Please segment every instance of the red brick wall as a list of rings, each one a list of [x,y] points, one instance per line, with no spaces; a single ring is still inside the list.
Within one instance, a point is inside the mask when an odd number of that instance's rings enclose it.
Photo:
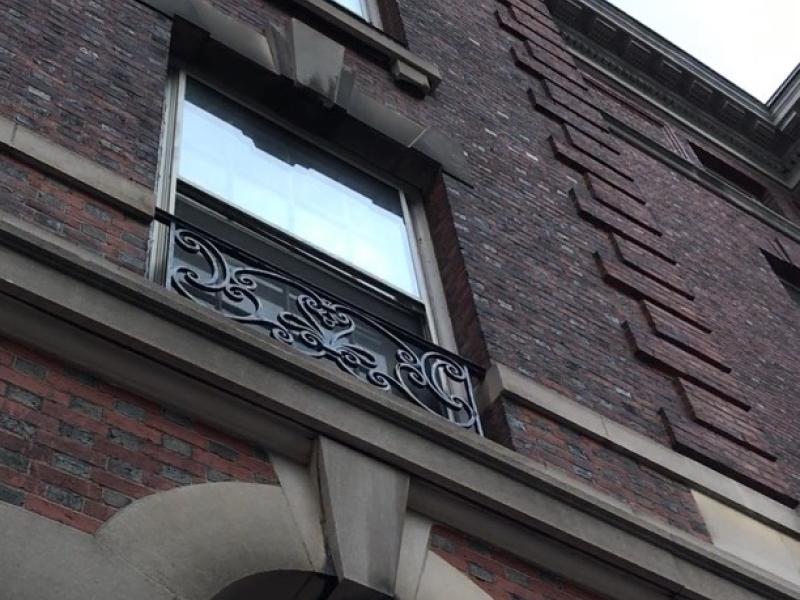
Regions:
[[[137,273],[143,274],[146,265],[149,230],[148,224],[127,215],[103,202],[58,182],[46,175],[8,156],[0,155],[0,210],[44,229],[68,240],[81,248]]]
[[[599,596],[584,590],[557,575],[526,564],[512,556],[456,531],[440,526],[435,526],[431,533],[431,546],[433,551],[453,566],[466,574],[495,600],[599,600]]]
[[[125,392],[83,372],[77,371],[8,340],[0,339],[0,499],[87,532],[92,532],[133,500],[181,485],[230,480],[276,484],[277,478],[266,454],[259,449]]]

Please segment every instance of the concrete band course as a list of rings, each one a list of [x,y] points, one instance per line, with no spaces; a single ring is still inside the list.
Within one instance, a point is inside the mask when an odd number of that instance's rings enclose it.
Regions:
[[[151,399],[214,423],[301,462],[309,464],[318,435],[333,439],[410,475],[409,508],[432,520],[455,527],[598,591],[622,600],[683,594],[690,599],[794,598],[800,590],[678,531],[632,513],[628,507],[480,437],[471,434],[317,362],[302,357],[188,303],[164,289],[65,247],[61,241],[44,237],[27,225],[0,224],[0,260],[4,266],[0,331],[92,371]]]

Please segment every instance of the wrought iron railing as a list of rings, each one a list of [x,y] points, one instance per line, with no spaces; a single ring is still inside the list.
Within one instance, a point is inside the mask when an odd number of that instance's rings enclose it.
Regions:
[[[183,296],[236,321],[259,329],[276,340],[310,357],[331,362],[343,371],[379,389],[394,393],[435,414],[445,417],[457,425],[482,433],[472,382],[482,375],[481,370],[464,359],[356,307],[350,305],[251,254],[243,251],[170,215],[161,214],[158,218],[169,226],[169,244],[166,279],[166,285]]]

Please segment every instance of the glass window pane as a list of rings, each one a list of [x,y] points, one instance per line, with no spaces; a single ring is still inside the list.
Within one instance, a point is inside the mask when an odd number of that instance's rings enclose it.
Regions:
[[[182,123],[182,136],[179,154],[179,174],[180,178],[297,237],[389,284],[415,297],[420,297],[413,263],[408,229],[404,219],[400,196],[397,190],[308,144],[266,120],[250,112],[200,84],[190,81],[187,86]]]
[[[362,2],[362,0],[333,0],[334,3],[338,4],[362,17],[362,18],[367,19],[368,15]]]

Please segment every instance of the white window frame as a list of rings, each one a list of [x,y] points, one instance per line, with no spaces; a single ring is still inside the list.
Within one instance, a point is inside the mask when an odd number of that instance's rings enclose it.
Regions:
[[[271,112],[215,84],[213,80],[201,73],[184,69],[173,69],[169,75],[165,99],[156,204],[157,208],[170,214],[175,214],[178,177],[177,168],[180,158],[181,118],[187,78],[191,78],[223,95],[235,103],[284,128],[302,140],[312,144],[398,190],[409,237],[411,255],[419,289],[419,299],[386,283],[397,292],[423,304],[429,341],[453,353],[458,351],[428,224],[421,198],[390,177],[371,168],[322,139],[315,138]],[[148,277],[162,284],[166,278],[165,258],[170,241],[167,227],[157,221],[154,226],[152,250],[148,266]]]

